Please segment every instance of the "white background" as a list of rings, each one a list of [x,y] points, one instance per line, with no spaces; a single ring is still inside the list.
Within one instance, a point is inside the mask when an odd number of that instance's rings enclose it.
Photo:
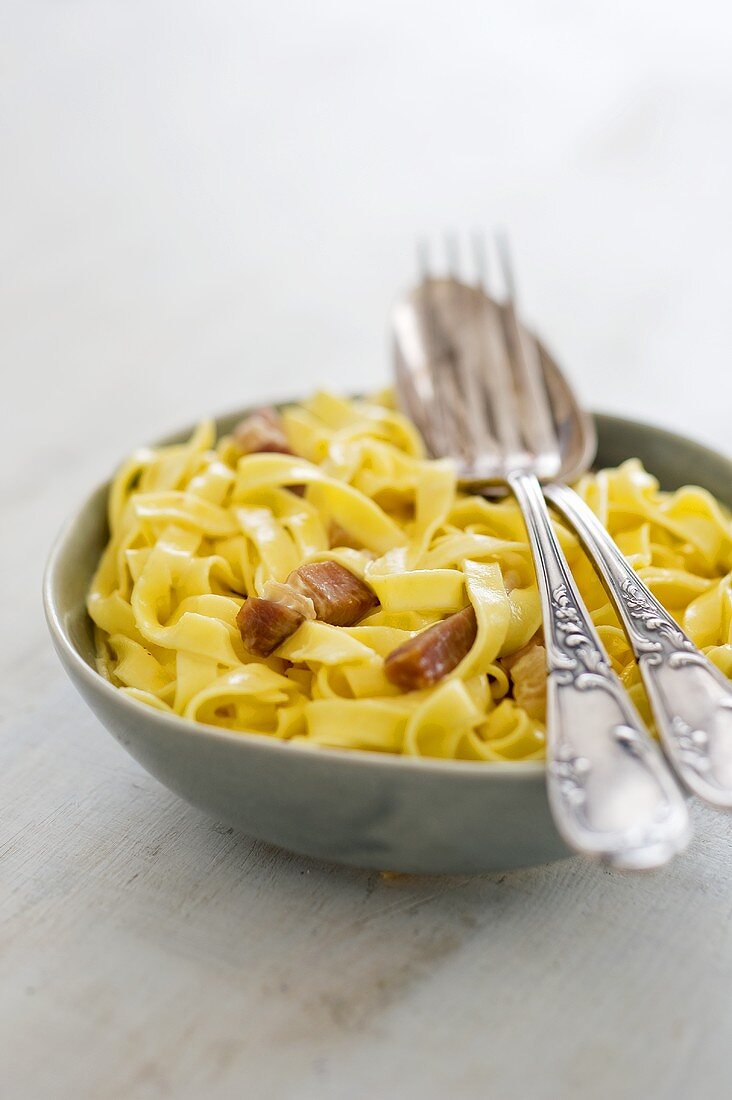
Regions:
[[[729,822],[698,812],[698,844],[671,872],[639,883],[577,864],[478,880],[388,885],[369,876],[320,867],[220,833],[128,762],[67,686],[46,641],[37,594],[49,541],[65,513],[134,445],[209,412],[324,385],[343,390],[381,385],[389,376],[387,316],[394,295],[412,278],[418,237],[503,224],[512,234],[524,306],[591,406],[649,418],[730,450],[732,311],[732,24],[725,4],[534,2],[149,2],[4,0],[0,41],[0,241],[2,575],[4,594],[0,832],[0,915],[7,918],[8,944],[0,960],[0,1022],[14,1038],[3,1062],[17,1096],[242,1096],[245,1092],[286,1096],[459,1095],[598,1097],[707,1095],[726,1078],[731,972]]]

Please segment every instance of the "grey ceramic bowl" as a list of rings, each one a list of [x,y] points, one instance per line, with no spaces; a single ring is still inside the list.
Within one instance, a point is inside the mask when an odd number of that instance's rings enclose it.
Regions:
[[[95,671],[91,624],[85,609],[85,594],[107,536],[105,509],[107,484],[95,491],[63,530],[52,552],[44,581],[45,610],[54,645],[74,684],[106,728],[151,773],[172,790],[214,817],[251,835],[299,853],[357,866],[397,871],[443,873],[478,872],[543,863],[569,854],[553,825],[546,798],[542,765],[535,763],[486,764],[419,759],[366,752],[319,749],[276,741],[257,734],[234,734],[155,711],[119,693]],[[638,456],[668,490],[689,482],[700,484],[732,507],[732,462],[705,447],[670,432],[625,419],[598,414],[598,465],[616,465],[629,456]],[[219,420],[219,431],[227,431],[246,409]]]

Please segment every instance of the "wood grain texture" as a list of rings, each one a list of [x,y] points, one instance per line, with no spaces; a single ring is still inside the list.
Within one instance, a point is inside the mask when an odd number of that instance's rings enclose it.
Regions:
[[[210,411],[314,387],[363,388],[386,377],[382,323],[397,286],[410,277],[413,238],[443,220],[468,226],[496,217],[515,226],[526,301],[593,404],[642,415],[728,448],[732,379],[724,358],[732,342],[726,261],[732,249],[729,28],[690,9],[682,26],[666,4],[633,6],[631,36],[616,4],[594,25],[571,3],[560,21],[554,5],[505,5],[486,29],[483,4],[470,2],[448,20],[406,4],[299,5],[161,4],[58,5],[30,0],[7,11],[0,48],[4,111],[0,355],[2,366],[0,718],[0,1095],[3,1100],[188,1100],[494,1097],[498,1100],[700,1100],[728,1094],[732,1009],[732,820],[698,809],[693,847],[670,870],[645,878],[624,877],[574,860],[546,868],[472,878],[384,878],[292,857],[222,828],[176,799],[125,756],[74,694],[50,648],[40,609],[40,576],[48,548],[63,518],[129,448]],[[431,145],[404,129],[419,102],[428,113]],[[668,385],[694,363],[693,386]],[[414,18],[425,31],[413,49]]]

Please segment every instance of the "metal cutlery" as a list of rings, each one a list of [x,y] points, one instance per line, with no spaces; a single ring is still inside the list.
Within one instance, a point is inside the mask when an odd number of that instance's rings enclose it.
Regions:
[[[397,303],[393,316],[397,389],[400,403],[421,430],[431,455],[454,459],[462,485],[478,493],[498,484],[510,489],[522,510],[532,551],[542,607],[547,658],[547,786],[550,805],[559,832],[571,848],[620,868],[647,869],[664,864],[689,843],[690,827],[685,800],[662,755],[616,675],[579,594],[549,518],[541,484],[575,478],[594,456],[594,432],[555,364],[518,319],[512,276],[506,246],[499,249],[507,298],[501,305],[483,290],[485,254],[479,241],[476,249],[477,285],[458,281],[456,248],[450,248],[452,275],[433,277],[425,258],[421,283]]]

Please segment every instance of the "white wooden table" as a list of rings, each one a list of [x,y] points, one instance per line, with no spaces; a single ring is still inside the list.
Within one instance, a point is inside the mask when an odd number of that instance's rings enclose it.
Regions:
[[[409,277],[414,236],[426,229],[500,221],[513,227],[526,306],[594,406],[633,412],[728,448],[732,400],[730,288],[732,161],[727,131],[732,99],[729,18],[720,7],[698,3],[684,17],[666,4],[597,6],[469,3],[432,13],[414,3],[177,3],[62,5],[29,0],[6,11],[0,53],[3,94],[0,329],[3,393],[1,433],[3,628],[0,635],[0,1095],[5,1100],[456,1097],[607,1099],[727,1096],[732,1022],[732,821],[698,809],[692,850],[661,875],[630,879],[573,860],[546,868],[472,878],[390,879],[296,858],[231,832],[176,799],[123,754],[75,695],[50,649],[39,605],[40,576],[48,546],[64,516],[131,446],[213,410],[316,386],[366,388],[388,377],[384,318],[397,287]]]

